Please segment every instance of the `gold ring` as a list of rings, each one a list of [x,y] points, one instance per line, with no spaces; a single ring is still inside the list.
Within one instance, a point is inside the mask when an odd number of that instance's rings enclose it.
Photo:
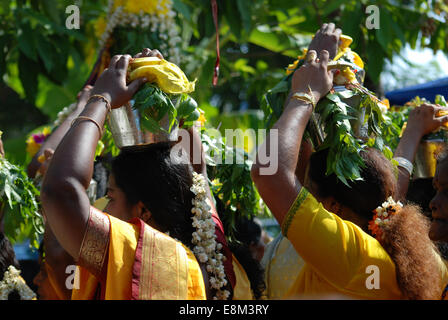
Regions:
[[[317,56],[316,52],[315,51],[312,51],[308,52],[306,59],[306,62],[309,63],[315,61],[315,60]]]

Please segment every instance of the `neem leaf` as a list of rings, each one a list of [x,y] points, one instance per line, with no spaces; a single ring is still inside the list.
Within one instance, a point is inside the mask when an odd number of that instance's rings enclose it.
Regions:
[[[197,113],[197,116],[193,121],[199,118],[200,114],[198,110],[197,112],[198,105],[197,103],[194,99],[187,95],[183,96],[181,101],[177,110],[177,114],[180,119],[185,118],[187,122],[188,121],[191,121],[193,120],[190,120],[190,115],[192,115],[196,110],[195,117]]]
[[[157,121],[152,118],[148,117],[142,117],[141,122],[141,126],[145,129],[153,133],[157,133],[157,132],[161,131],[160,125]]]

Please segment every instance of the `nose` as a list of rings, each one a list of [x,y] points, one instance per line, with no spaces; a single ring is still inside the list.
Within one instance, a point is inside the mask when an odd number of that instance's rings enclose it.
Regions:
[[[33,283],[38,287],[41,285],[43,277],[42,270],[40,270],[33,279]]]
[[[439,204],[438,198],[438,194],[436,194],[432,199],[429,204],[429,207],[433,216],[437,212],[439,207],[438,202]]]

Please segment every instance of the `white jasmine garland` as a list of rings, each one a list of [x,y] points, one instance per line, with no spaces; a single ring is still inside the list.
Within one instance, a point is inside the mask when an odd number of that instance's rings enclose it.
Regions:
[[[158,14],[147,14],[142,11],[138,14],[126,12],[122,6],[119,6],[113,10],[114,4],[114,0],[109,0],[108,7],[108,16],[106,28],[99,40],[99,47],[103,48],[111,36],[116,26],[125,26],[130,25],[134,28],[146,28],[150,27],[150,31],[154,33],[158,31],[158,37],[164,42],[160,44],[160,49],[168,51],[165,53],[166,57],[172,62],[176,64],[181,64],[181,55],[179,50],[177,47],[181,42],[177,26],[175,22],[176,13],[172,9],[172,3],[170,2],[163,3],[159,0],[153,0],[158,2],[157,6]],[[159,13],[163,10],[167,10],[165,14]]]
[[[53,124],[54,127],[56,127],[62,124],[66,119],[76,108],[76,103],[73,103],[68,106],[63,108],[57,115],[57,118]]]
[[[20,271],[15,268],[12,264],[8,269],[3,275],[3,279],[0,283],[0,300],[7,300],[10,293],[16,290],[19,294],[22,300],[31,300],[36,298],[36,294],[29,288],[25,282],[20,276]]]
[[[215,225],[210,211],[211,207],[207,204],[206,179],[200,174],[193,172],[193,184],[190,190],[195,194],[195,198],[192,202],[193,206],[191,212],[195,215],[191,216],[193,221],[192,225],[197,229],[192,234],[192,243],[196,246],[192,249],[195,255],[201,263],[207,263],[206,269],[210,277],[209,279],[211,287],[217,291],[214,299],[224,300],[229,298],[230,294],[229,290],[222,290],[223,287],[227,285],[226,274],[225,276],[223,261],[225,261],[224,255],[219,252],[222,248],[222,245],[216,242]]]

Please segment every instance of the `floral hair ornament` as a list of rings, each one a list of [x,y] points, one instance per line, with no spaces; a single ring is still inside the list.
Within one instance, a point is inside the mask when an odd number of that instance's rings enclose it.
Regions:
[[[15,268],[13,265],[9,266],[7,271],[5,271],[2,282],[0,280],[0,300],[7,300],[10,293],[16,290],[19,294],[22,300],[36,300],[36,295],[28,286],[24,280],[20,275],[20,271]]]
[[[210,209],[211,209],[207,202],[206,184],[207,182],[203,175],[193,172],[193,184],[190,190],[196,195],[192,201],[193,207],[191,211],[193,214],[192,218],[193,222],[192,225],[197,229],[192,234],[192,242],[195,246],[193,251],[200,263],[206,263],[206,269],[210,277],[210,284],[212,289],[216,290],[216,295],[212,298],[215,300],[225,300],[229,298],[231,292],[222,289],[227,283],[223,262],[225,258],[221,251],[222,245],[216,242],[215,226]]]
[[[42,145],[51,133],[51,129],[49,127],[45,127],[42,132],[36,133],[37,134],[32,134],[26,141],[27,146],[26,150],[31,157],[33,157],[40,149]]]
[[[384,236],[382,228],[389,222],[391,217],[399,212],[403,205],[400,201],[395,202],[391,196],[383,203],[383,204],[375,209],[373,219],[369,223],[368,228],[371,232],[374,237],[379,241],[383,240]]]

